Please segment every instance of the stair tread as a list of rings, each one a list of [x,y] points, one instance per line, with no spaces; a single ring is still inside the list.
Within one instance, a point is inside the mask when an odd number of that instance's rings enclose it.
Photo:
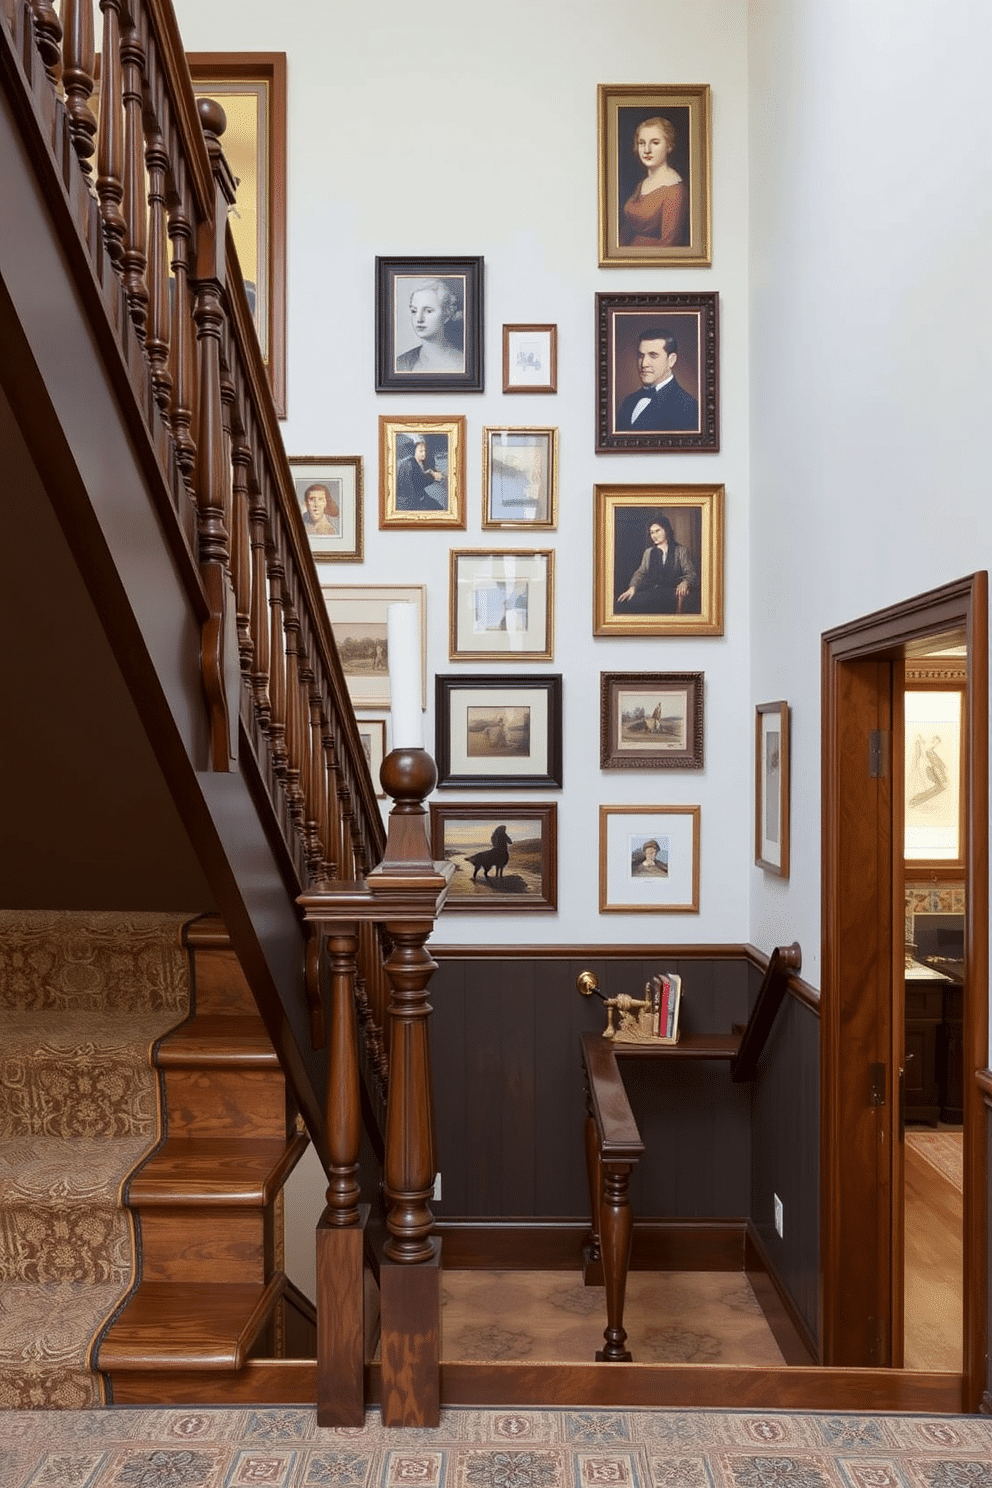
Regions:
[[[168,1138],[131,1181],[128,1196],[130,1204],[141,1206],[186,1203],[247,1204],[264,1202],[279,1187],[305,1150],[309,1139],[303,1134],[285,1140],[278,1138],[248,1138],[242,1139],[179,1137]]]
[[[233,1283],[143,1282],[99,1344],[97,1365],[103,1371],[169,1368],[199,1370],[240,1369],[251,1346],[286,1286],[285,1277],[280,1273],[268,1283]]]
[[[179,1028],[160,1044],[157,1055],[157,1063],[160,1068],[199,1066],[208,1067],[236,1066],[279,1069],[279,1062],[261,1018],[245,1014],[208,1014],[197,1015]]]

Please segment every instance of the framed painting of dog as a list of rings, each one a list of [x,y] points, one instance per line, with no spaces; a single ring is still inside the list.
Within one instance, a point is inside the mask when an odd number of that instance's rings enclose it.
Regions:
[[[455,869],[445,909],[480,913],[546,911],[557,909],[557,803],[441,804],[430,803],[431,848],[434,859],[453,863]]]
[[[562,677],[558,674],[549,676],[507,675],[435,676],[435,751],[439,788],[450,789],[479,787],[487,789],[560,788],[562,784]]]

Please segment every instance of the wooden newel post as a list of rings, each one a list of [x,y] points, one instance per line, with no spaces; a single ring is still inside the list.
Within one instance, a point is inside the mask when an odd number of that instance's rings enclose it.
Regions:
[[[432,862],[423,801],[436,785],[436,768],[430,755],[423,748],[395,749],[383,763],[379,777],[393,803],[384,858],[366,881],[394,948],[385,965],[392,993],[388,1013],[390,1037],[384,1177],[388,1233],[380,1275],[381,1313],[382,1417],[385,1426],[428,1426],[438,1424],[440,1408],[440,1241],[431,1236],[433,1218],[429,1205],[435,1174],[433,1093],[429,1051],[427,987],[436,965],[424,947],[447,893],[452,868]]]

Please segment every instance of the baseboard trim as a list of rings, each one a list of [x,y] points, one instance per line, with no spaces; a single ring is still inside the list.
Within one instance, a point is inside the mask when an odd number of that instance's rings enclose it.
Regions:
[[[744,1238],[745,1272],[786,1364],[790,1366],[816,1366],[820,1363],[817,1342],[784,1286],[753,1223],[748,1220]]]
[[[445,1269],[526,1270],[582,1270],[583,1249],[589,1238],[589,1224],[576,1221],[550,1222],[489,1222],[449,1220],[436,1222],[435,1233],[443,1238]],[[635,1220],[630,1270],[709,1271],[742,1272],[745,1268],[745,1221],[741,1219],[710,1219],[698,1221]],[[585,1278],[589,1284],[597,1284],[591,1269]]]

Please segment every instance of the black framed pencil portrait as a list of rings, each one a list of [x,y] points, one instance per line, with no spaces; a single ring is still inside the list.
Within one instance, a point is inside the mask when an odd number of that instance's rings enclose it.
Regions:
[[[483,332],[483,296],[484,262],[482,257],[429,258],[402,257],[394,258],[376,257],[376,391],[411,393],[484,391]]]

